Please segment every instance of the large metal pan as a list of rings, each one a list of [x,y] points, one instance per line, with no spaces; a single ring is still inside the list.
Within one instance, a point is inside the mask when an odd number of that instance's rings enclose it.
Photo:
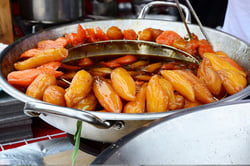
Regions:
[[[44,103],[29,97],[14,88],[5,80],[8,73],[14,70],[13,65],[19,58],[19,55],[26,50],[34,47],[38,41],[46,39],[53,39],[62,36],[66,33],[76,32],[77,24],[73,24],[65,25],[47,30],[28,36],[17,41],[9,46],[1,53],[0,62],[1,73],[0,74],[0,83],[3,90],[12,96],[26,103],[25,111],[36,110],[42,114],[31,114],[36,115],[48,123],[58,128],[71,134],[74,134],[76,129],[75,125],[76,123],[76,119],[84,120],[82,133],[81,137],[92,140],[107,142],[113,142],[132,131],[153,120],[170,115],[179,111],[189,111],[189,109],[185,110],[185,109],[176,111],[157,113],[133,114],[123,114],[99,112],[79,111],[63,107],[48,105],[48,106]],[[125,20],[110,20],[81,23],[84,28],[91,28],[100,27],[105,31],[111,26],[116,26],[122,29],[132,29],[139,31],[149,27],[165,30],[172,30],[178,32],[181,36],[185,36],[187,33],[182,22],[173,22],[157,20],[131,19],[127,19]],[[204,28],[210,38],[215,50],[223,50],[232,58],[238,62],[246,71],[250,70],[249,60],[250,58],[250,47],[244,42],[228,34],[209,28]],[[217,102],[205,105],[202,107],[208,107],[223,102],[227,102],[235,100],[239,100],[246,97],[250,94],[250,86],[249,86],[236,94]],[[190,30],[196,34],[199,38],[203,38],[202,34],[198,26],[190,24],[189,26]],[[39,103],[33,103],[35,102],[41,102]]]
[[[95,165],[99,164],[110,165],[178,165],[205,165],[250,165],[250,147],[250,113],[249,108],[250,104],[250,100],[246,100],[244,101],[238,101],[225,105],[225,103],[215,106],[210,107],[196,108],[188,113],[181,112],[155,121],[148,126],[145,126],[129,134],[110,146],[95,159],[92,164]]]

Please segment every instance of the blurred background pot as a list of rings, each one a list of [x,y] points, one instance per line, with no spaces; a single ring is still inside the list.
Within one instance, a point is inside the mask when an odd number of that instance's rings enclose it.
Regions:
[[[76,20],[83,15],[84,11],[84,5],[83,0],[18,0],[18,3],[21,17],[28,21],[32,22],[33,23],[43,23],[50,24],[66,22]]]
[[[118,15],[118,1],[116,0],[90,0],[90,2],[92,6],[92,15],[99,16],[105,16],[114,17]]]

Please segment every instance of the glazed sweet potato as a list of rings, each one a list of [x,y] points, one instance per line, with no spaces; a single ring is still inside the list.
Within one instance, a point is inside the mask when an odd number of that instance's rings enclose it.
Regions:
[[[43,74],[38,75],[35,79],[28,87],[26,91],[26,95],[27,95],[34,98],[41,100],[43,97],[44,91],[51,85],[56,85],[56,79],[54,75],[52,74],[45,73]]]
[[[182,75],[192,84],[194,91],[196,100],[197,100],[203,103],[207,104],[215,101],[215,98],[214,100],[213,96],[209,90],[204,83],[199,80],[198,77],[195,76],[192,72],[188,71],[180,70],[176,70],[176,72],[180,73]]]
[[[139,91],[136,96],[136,100],[135,101],[131,101],[127,103],[124,107],[123,112],[126,113],[144,113],[145,111],[145,105],[146,93],[147,83],[144,83],[141,87]]]
[[[68,54],[68,50],[64,48],[59,48],[55,49],[47,49],[41,52],[40,52],[34,56],[28,59],[21,61],[15,63],[14,66],[16,70],[21,70],[30,69],[36,67],[37,67],[46,63],[56,61],[61,61],[66,58],[67,58]]]
[[[161,78],[157,75],[155,75],[149,80],[146,93],[147,108],[147,112],[163,112],[168,110],[169,98],[168,94],[165,91],[162,87],[159,80]]]
[[[246,73],[243,71],[239,69],[226,60],[225,60],[219,56],[213,53],[205,53],[204,56],[205,57],[209,59],[212,65],[214,70],[217,71],[221,70],[226,69],[232,70],[241,74],[245,77],[246,77]]]
[[[191,101],[195,101],[195,94],[192,83],[188,80],[181,74],[173,70],[162,70],[161,73],[163,76],[165,78],[173,85],[174,89]]]
[[[97,100],[94,94],[92,93],[94,92],[90,92],[86,97],[81,100],[75,105],[72,107],[74,108],[82,110],[85,108],[87,108],[84,110],[93,111],[96,109],[97,101]]]
[[[51,85],[47,87],[44,92],[43,97],[43,101],[53,104],[61,106],[66,106],[66,102],[64,97],[65,93],[65,91],[62,87],[55,85]]]
[[[129,73],[123,68],[115,68],[111,73],[111,79],[112,85],[115,90],[119,95],[119,96],[128,101],[133,101],[137,98],[135,96],[136,94],[136,88],[135,83],[133,79]]]
[[[224,88],[223,89],[222,81],[218,73],[213,69],[212,65],[209,60],[205,57],[202,61],[197,72],[197,75],[200,80],[204,82],[212,94],[216,96],[217,97],[218,97],[224,92],[222,92]]]
[[[88,72],[84,70],[80,70],[75,74],[71,83],[69,87],[66,91],[65,96],[66,104],[68,107],[72,107],[75,105],[88,95],[92,88],[93,78]]]
[[[223,82],[223,85],[228,93],[231,95],[232,95],[240,91],[246,87],[247,85],[247,81],[245,77],[241,74],[233,70],[229,70],[226,69],[218,71],[219,75]]]
[[[119,96],[113,88],[111,84],[106,81],[106,80],[101,77],[97,76],[95,76],[94,79],[93,87],[93,91],[100,104],[102,105],[105,110],[109,112],[120,113],[122,110],[123,106],[121,98]]]

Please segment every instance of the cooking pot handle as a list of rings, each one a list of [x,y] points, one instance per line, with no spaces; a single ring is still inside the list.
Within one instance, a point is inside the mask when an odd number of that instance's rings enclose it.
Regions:
[[[163,5],[171,7],[177,7],[177,4],[172,2],[155,1],[154,1],[152,2],[151,2],[145,5],[141,10],[138,16],[138,19],[142,19],[146,17],[145,16],[151,7],[153,7],[159,5]],[[185,20],[187,23],[191,23],[191,15],[189,10],[185,5],[181,4],[180,5],[181,9],[184,11],[185,15]]]
[[[42,113],[46,114],[47,113],[69,117],[87,122],[95,125],[96,126],[103,128],[109,128],[113,126],[114,125],[120,125],[115,121],[111,121],[103,120],[100,118],[86,111],[83,111],[76,109],[66,107],[58,106],[46,103],[36,102],[32,102],[34,101],[30,102],[26,102],[24,108],[24,113],[29,116],[33,117],[37,117]]]

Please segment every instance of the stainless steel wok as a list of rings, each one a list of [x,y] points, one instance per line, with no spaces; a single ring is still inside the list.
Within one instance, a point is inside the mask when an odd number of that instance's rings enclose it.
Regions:
[[[65,25],[43,31],[23,38],[10,45],[1,53],[0,62],[0,67],[1,71],[0,76],[0,84],[3,90],[12,96],[26,103],[25,109],[28,115],[38,116],[48,123],[58,128],[71,134],[74,134],[76,129],[76,119],[84,120],[82,133],[81,137],[92,140],[107,142],[113,142],[132,131],[153,120],[173,114],[180,111],[189,111],[193,109],[184,109],[175,111],[159,113],[129,114],[106,113],[102,112],[94,112],[74,110],[69,108],[50,105],[27,96],[13,87],[5,80],[8,73],[14,70],[13,65],[19,59],[19,55],[26,50],[34,47],[38,41],[46,39],[55,39],[62,36],[66,33],[76,32],[77,28],[77,24],[73,24]],[[182,36],[185,36],[187,33],[182,22],[173,22],[157,20],[133,19],[127,19],[125,20],[109,20],[80,23],[85,28],[91,28],[100,27],[105,31],[112,26],[116,26],[123,30],[124,29],[133,29],[137,32],[149,27],[165,30],[171,30],[175,31]],[[209,28],[205,28],[215,50],[223,50],[232,58],[240,64],[246,71],[250,70],[249,60],[250,62],[250,47],[244,42],[228,34]],[[236,94],[214,103],[201,106],[204,107],[209,107],[217,104],[221,102],[227,102],[241,99],[247,97],[250,93],[250,86],[249,86]],[[199,38],[203,38],[203,37],[198,26],[190,24],[189,27],[191,31],[196,34]],[[30,114],[29,110],[40,112],[42,114]]]

